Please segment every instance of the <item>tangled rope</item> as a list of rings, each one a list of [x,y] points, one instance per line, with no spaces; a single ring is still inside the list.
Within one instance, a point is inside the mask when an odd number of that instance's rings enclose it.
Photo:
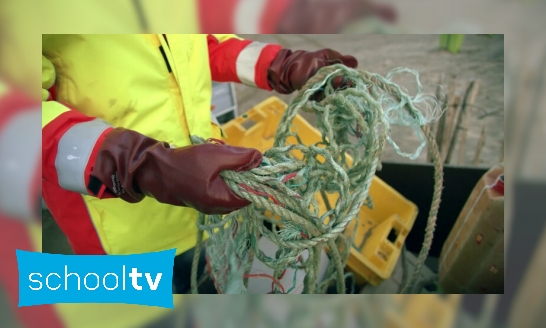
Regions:
[[[225,216],[200,214],[197,225],[199,230],[198,241],[192,268],[192,293],[197,293],[197,268],[204,231],[210,236],[207,245],[207,271],[214,281],[219,292],[229,294],[245,293],[247,279],[253,277],[249,272],[254,256],[273,270],[273,293],[285,292],[279,282],[287,267],[305,272],[303,293],[323,293],[335,281],[338,293],[344,294],[346,290],[344,269],[353,239],[343,234],[349,223],[356,219],[362,206],[373,206],[368,193],[385,144],[389,142],[400,155],[416,159],[428,140],[435,165],[435,189],[424,242],[416,267],[403,292],[409,290],[415,283],[431,245],[442,184],[442,166],[436,145],[426,124],[442,115],[438,105],[433,97],[423,95],[417,72],[402,68],[391,71],[386,77],[337,65],[323,68],[301,89],[285,111],[276,132],[274,147],[265,151],[261,166],[246,172],[222,171],[221,177],[237,195],[248,200],[252,204]],[[312,145],[305,145],[292,122],[300,110],[317,114],[317,127],[322,135],[322,140]],[[413,154],[402,152],[390,135],[390,125],[412,126],[422,143]],[[418,86],[417,96],[411,97],[391,80],[393,74],[407,72],[415,75]],[[258,248],[259,237],[267,238],[279,247],[274,257],[269,257]],[[330,259],[324,280],[317,282],[321,251],[327,246]],[[316,196],[337,195],[337,201],[324,213],[320,213]],[[340,75],[352,83],[350,88],[334,89],[330,80]],[[325,98],[318,102],[310,99],[317,92],[322,92]],[[204,143],[203,139],[193,136],[192,143]],[[308,257],[304,261],[301,255],[307,249]],[[266,228],[265,222],[270,222],[272,229]]]
[[[272,328],[295,327],[301,328],[328,327],[336,328],[341,327],[350,327],[352,322],[356,323],[359,327],[380,327],[385,325],[394,312],[403,318],[405,305],[398,303],[392,295],[360,295],[356,303],[353,298],[348,298],[342,295],[332,295],[326,298],[317,297],[306,299],[303,303],[299,298],[271,297],[264,297],[260,295],[250,295],[238,301],[234,302],[227,298],[218,297],[208,298],[196,298],[187,304],[189,314],[196,325],[207,327],[257,327]],[[211,308],[217,309],[214,316],[209,313]]]

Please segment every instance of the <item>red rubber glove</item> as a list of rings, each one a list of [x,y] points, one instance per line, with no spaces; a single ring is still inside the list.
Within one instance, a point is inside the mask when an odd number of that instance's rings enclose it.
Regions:
[[[386,22],[391,24],[396,22],[397,18],[397,13],[393,6],[387,4],[377,3],[373,0],[294,0],[282,17],[277,29],[277,34],[336,34],[341,32],[345,27],[359,19],[371,16],[375,16]]]
[[[262,155],[258,150],[210,143],[172,149],[166,144],[131,130],[116,128],[107,135],[98,153],[91,175],[95,183],[99,181],[102,185],[101,194],[105,192],[106,197],[118,197],[132,203],[140,202],[145,196],[152,197],[162,203],[193,208],[205,214],[225,214],[249,205],[248,201],[237,196],[220,177],[220,172],[224,170],[245,171],[256,167],[262,162]],[[105,195],[97,195],[103,199]]]
[[[315,75],[320,68],[335,64],[343,64],[351,68],[356,68],[358,65],[357,59],[352,56],[341,55],[340,53],[331,49],[324,49],[312,52],[302,50],[293,52],[287,49],[282,49],[273,61],[268,70],[268,81],[271,88],[282,94],[288,94],[300,89],[311,77]],[[338,79],[339,86],[334,85],[334,87],[341,87],[343,81]]]

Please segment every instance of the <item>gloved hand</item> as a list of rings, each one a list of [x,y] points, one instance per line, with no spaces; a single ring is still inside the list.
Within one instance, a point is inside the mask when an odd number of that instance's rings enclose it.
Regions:
[[[282,94],[288,94],[300,89],[311,77],[315,75],[320,68],[335,64],[342,64],[355,69],[358,65],[357,59],[352,56],[342,55],[338,52],[331,49],[324,49],[312,52],[300,50],[294,52],[288,49],[282,49],[274,59],[268,70],[268,81],[271,88]],[[332,82],[334,88],[339,88],[347,85],[341,76],[334,78]],[[314,100],[320,100],[321,95],[317,95]]]
[[[101,190],[97,192],[97,197],[118,197],[132,203],[140,202],[145,196],[152,197],[162,203],[193,208],[205,214],[225,214],[249,205],[248,201],[237,196],[219,176],[220,172],[224,170],[245,171],[256,167],[261,163],[262,155],[258,150],[210,143],[179,148],[171,148],[166,144],[133,131],[117,127],[107,135],[100,148],[91,174],[92,178],[90,184],[102,185]]]
[[[277,29],[277,34],[293,34],[297,33],[306,34],[335,34],[339,33],[350,24],[365,17],[374,16],[389,24],[396,22],[397,18],[397,13],[394,7],[388,4],[376,3],[375,0],[339,0],[335,1],[329,0],[293,0],[291,4],[282,17]]]

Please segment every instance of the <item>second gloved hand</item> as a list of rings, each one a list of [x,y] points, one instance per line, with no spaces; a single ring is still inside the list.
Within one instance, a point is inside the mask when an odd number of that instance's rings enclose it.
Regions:
[[[355,68],[359,65],[356,58],[352,56],[342,55],[338,52],[331,49],[324,49],[312,52],[300,50],[294,52],[288,49],[282,49],[277,55],[270,66],[267,73],[270,87],[281,94],[289,94],[302,88],[308,80],[312,77],[323,67],[338,64],[343,64],[348,67]],[[335,87],[340,87],[341,85]]]
[[[258,150],[210,143],[173,149],[161,142],[131,130],[117,128],[108,134],[98,153],[91,175],[93,180],[103,184],[98,197],[118,197],[132,203],[140,202],[145,196],[152,197],[162,203],[193,208],[205,214],[225,214],[249,205],[248,201],[237,196],[220,177],[220,172],[224,170],[245,171],[256,167],[261,163],[262,155]]]

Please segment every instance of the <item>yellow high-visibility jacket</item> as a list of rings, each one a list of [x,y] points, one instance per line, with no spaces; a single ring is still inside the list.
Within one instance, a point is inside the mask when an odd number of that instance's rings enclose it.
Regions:
[[[8,300],[8,309],[14,314],[12,318],[0,318],[0,326],[4,327],[8,322],[16,321],[20,327],[35,328],[96,328],[143,328],[152,323],[162,320],[173,313],[172,309],[121,304],[57,304],[34,307],[18,307],[19,295],[19,284],[25,284],[20,280],[15,249],[37,252],[42,252],[42,225],[40,219],[36,217],[36,202],[39,198],[39,177],[40,165],[39,156],[41,135],[34,133],[32,127],[40,120],[41,112],[38,102],[0,79],[0,154],[2,171],[0,173],[0,290],[2,298]],[[180,308],[183,304],[183,295],[176,295],[174,299],[175,308]],[[18,164],[13,166],[2,165],[8,160]],[[13,180],[8,174],[14,175]]]
[[[160,2],[151,0],[125,0],[121,1],[97,0],[83,4],[70,0],[51,0],[42,3],[40,8],[42,29],[46,33],[99,33],[145,33],[156,32],[185,33],[219,33],[272,34],[276,32],[282,18],[293,3],[293,0],[262,0],[258,1],[238,0],[161,0]]]
[[[219,137],[220,129],[213,121],[211,113],[211,80],[240,82],[256,87],[270,90],[267,80],[267,69],[281,47],[242,39],[233,35],[43,35],[42,46],[42,190],[46,205],[65,234],[76,254],[132,254],[177,248],[177,255],[195,246],[197,229],[195,223],[198,212],[192,209],[162,204],[149,197],[134,205],[119,199],[101,199],[91,196],[87,186],[94,159],[106,132],[113,127],[123,127],[170,144],[175,148],[190,145],[190,135],[197,135],[204,138]]]

